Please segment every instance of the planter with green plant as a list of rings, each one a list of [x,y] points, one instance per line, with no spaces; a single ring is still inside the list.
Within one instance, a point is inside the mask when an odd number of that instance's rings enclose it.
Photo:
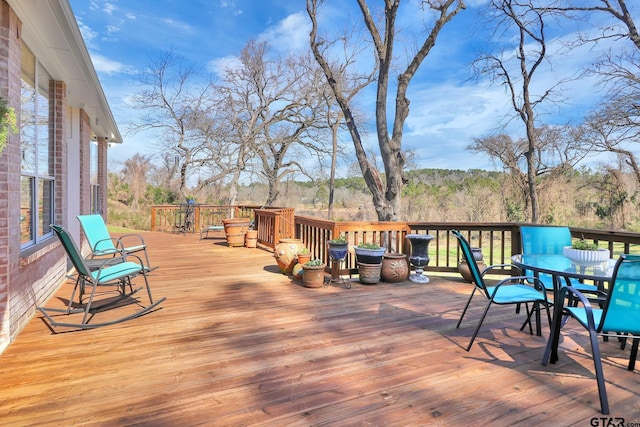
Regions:
[[[324,286],[325,270],[326,265],[319,259],[312,259],[301,265],[303,269],[302,273],[303,285],[310,288],[318,288]]]
[[[329,255],[331,259],[336,260],[341,260],[345,258],[348,251],[348,242],[345,236],[341,234],[336,238],[328,241],[328,245]]]
[[[356,254],[357,262],[369,264],[381,264],[386,249],[382,247],[377,244],[373,243],[361,243],[354,248]]]
[[[571,246],[565,246],[563,249],[563,254],[573,262],[578,265],[595,265],[607,261],[610,257],[610,251],[605,248],[599,248],[597,244],[593,242],[587,241],[583,238],[573,241]]]
[[[311,257],[311,253],[306,247],[302,247],[304,248],[299,249],[297,255],[297,263],[301,264],[305,264],[306,262],[310,261]]]

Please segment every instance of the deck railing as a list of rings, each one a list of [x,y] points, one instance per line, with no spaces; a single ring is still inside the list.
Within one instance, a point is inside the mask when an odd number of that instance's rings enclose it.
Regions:
[[[439,272],[456,272],[461,255],[457,241],[450,230],[460,230],[473,247],[481,248],[486,265],[509,264],[511,255],[521,252],[519,228],[520,223],[414,222],[346,222],[326,220],[309,216],[295,215],[294,208],[267,208],[247,205],[235,206],[193,205],[193,231],[197,232],[207,226],[222,224],[222,219],[230,217],[245,217],[254,219],[254,226],[258,231],[258,241],[262,246],[273,249],[282,238],[300,238],[313,256],[330,265],[327,242],[341,235],[346,237],[351,247],[364,243],[376,243],[386,248],[387,252],[410,253],[410,245],[404,237],[409,233],[430,234],[435,237],[429,246],[430,261],[425,270]],[[640,233],[621,231],[599,230],[571,227],[572,237],[590,240],[611,251],[612,257],[617,257],[623,253],[640,253]],[[152,207],[152,231],[176,231],[184,218],[184,206],[160,205]],[[342,266],[343,274],[357,271],[357,266],[354,253],[350,250]],[[511,274],[511,268],[497,269],[497,274]]]
[[[300,238],[314,255],[328,264],[327,241],[341,235],[345,235],[351,247],[363,242],[374,242],[386,248],[387,252],[410,253],[410,246],[404,237],[409,233],[428,234],[435,236],[429,246],[430,262],[424,271],[449,272],[457,272],[458,261],[462,258],[456,238],[451,231],[458,230],[465,236],[472,246],[481,248],[483,254],[485,265],[510,264],[510,256],[521,252],[521,246],[519,226],[526,224],[514,223],[410,222],[334,222],[306,216],[295,216],[296,237]],[[613,258],[623,253],[640,253],[640,233],[598,230],[570,227],[572,236],[594,241],[601,247],[610,249]],[[342,266],[344,273],[356,271],[357,267],[354,253],[350,251]],[[502,267],[493,271],[497,274],[512,274],[511,267]]]
[[[170,232],[174,231],[191,232],[197,233],[208,226],[215,225],[223,225],[222,220],[226,218],[254,218],[254,211],[261,207],[256,205],[239,205],[235,206],[221,205],[197,204],[183,204],[179,205],[155,205],[151,207],[151,231],[166,231]]]

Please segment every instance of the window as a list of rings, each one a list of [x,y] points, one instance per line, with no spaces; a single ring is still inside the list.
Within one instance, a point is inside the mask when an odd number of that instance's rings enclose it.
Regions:
[[[98,181],[98,144],[96,140],[92,140],[90,144],[90,176],[91,198],[91,213],[101,213],[100,198],[100,187]]]
[[[23,42],[21,56],[21,112],[20,131],[21,153],[21,213],[20,217],[21,225],[21,247],[31,246],[52,235],[50,227],[53,221],[54,205],[54,164],[52,142],[49,130],[50,104],[49,99],[49,88],[50,76]]]

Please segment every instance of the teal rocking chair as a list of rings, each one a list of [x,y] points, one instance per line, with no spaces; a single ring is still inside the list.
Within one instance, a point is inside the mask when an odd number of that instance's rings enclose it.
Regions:
[[[572,287],[562,287],[560,295],[563,302],[568,295],[579,301],[578,306],[565,306],[556,303],[554,310],[554,320],[552,330],[543,358],[542,365],[546,365],[549,361],[553,364],[558,361],[558,349],[560,338],[560,331],[566,322],[562,320],[564,316],[570,316],[589,332],[591,351],[593,358],[602,414],[609,414],[609,408],[598,340],[598,335],[618,337],[623,340],[632,337],[632,344],[628,367],[630,371],[634,371],[640,337],[640,256],[624,254],[620,257],[615,266],[611,283],[606,293],[602,292],[604,299],[603,309],[592,307],[589,299],[578,290]]]
[[[98,268],[92,271],[87,265],[76,244],[66,229],[58,225],[50,225],[59,239],[77,273],[77,279],[66,309],[37,307],[52,327],[64,327],[86,329],[110,325],[135,318],[151,311],[167,298],[162,298],[158,300],[153,299],[146,273],[147,269],[140,258],[135,255],[129,255],[106,258]],[[133,313],[117,319],[103,322],[92,322],[94,316],[109,307],[120,306],[125,299],[141,308]],[[142,305],[140,301],[132,296],[143,288],[133,289],[132,280],[139,276],[144,280],[149,302],[148,306]],[[101,304],[97,304],[94,300],[98,292],[98,288],[106,289],[105,287],[115,288],[116,297],[105,298]],[[59,321],[63,315],[81,314],[81,321]],[[75,294],[78,294],[78,303],[74,302]]]
[[[503,279],[495,286],[486,286],[483,276],[489,271],[498,266],[489,266],[481,272],[473,256],[469,243],[459,231],[453,229],[452,232],[458,240],[463,256],[469,267],[475,286],[464,308],[456,327],[459,327],[476,292],[477,291],[489,300],[466,349],[469,351],[492,304],[504,305],[511,304],[516,305],[525,304],[527,318],[521,330],[528,324],[532,334],[531,317],[535,314],[536,322],[536,335],[541,336],[540,311],[541,305],[545,307],[549,324],[551,323],[549,304],[543,284],[537,278],[529,276],[513,276]],[[529,304],[533,305],[529,309]]]
[[[147,247],[142,236],[138,234],[125,234],[116,239],[111,237],[102,216],[98,214],[90,214],[77,216],[85,236],[91,248],[90,258],[97,258],[105,256],[110,256],[128,254],[133,254],[139,252],[143,252],[145,261],[145,265],[148,273],[158,267],[151,268],[147,251]],[[130,242],[134,238],[135,244],[130,246],[126,246],[125,242]]]

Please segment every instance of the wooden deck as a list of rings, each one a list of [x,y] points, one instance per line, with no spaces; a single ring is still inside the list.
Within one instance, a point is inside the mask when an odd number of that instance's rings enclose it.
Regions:
[[[266,425],[333,426],[357,425],[396,426],[453,425],[589,425],[592,418],[601,417],[593,365],[585,349],[588,341],[583,333],[563,337],[559,364],[543,367],[540,363],[549,329],[545,327],[543,338],[519,332],[522,315],[516,318],[512,308],[493,308],[470,353],[464,350],[480,312],[480,299],[459,330],[455,326],[471,286],[456,277],[431,277],[431,284],[400,283],[307,289],[278,272],[272,253],[260,249],[228,248],[222,239],[198,240],[198,236],[146,232],[152,263],[160,266],[150,278],[155,296],[168,297],[159,310],[128,322],[99,329],[52,334],[40,317],[35,317],[17,339],[0,357],[0,418],[2,425],[123,425],[178,426],[205,425],[228,426]],[[627,423],[640,421],[640,373],[626,371],[628,354],[611,341],[601,345],[612,417],[623,417]],[[59,306],[70,294],[70,284],[65,284],[47,306]]]

